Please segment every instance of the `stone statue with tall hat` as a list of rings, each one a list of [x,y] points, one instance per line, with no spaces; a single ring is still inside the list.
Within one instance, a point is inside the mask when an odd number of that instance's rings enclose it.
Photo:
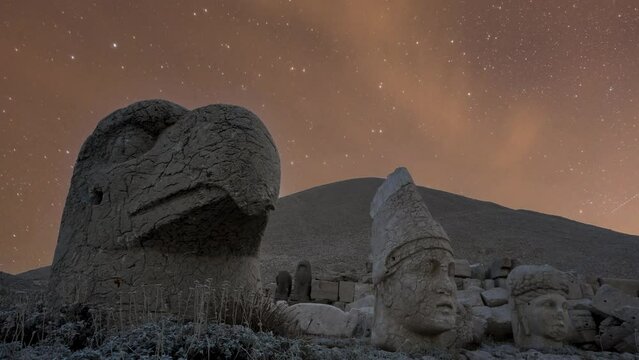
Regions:
[[[440,224],[434,219],[419,193],[407,169],[400,167],[393,172],[379,188],[371,204],[370,215],[372,219],[371,249],[373,260],[373,282],[376,295],[371,343],[385,350],[411,352],[434,348],[446,348],[452,346],[455,340],[456,310],[453,251],[448,236]]]

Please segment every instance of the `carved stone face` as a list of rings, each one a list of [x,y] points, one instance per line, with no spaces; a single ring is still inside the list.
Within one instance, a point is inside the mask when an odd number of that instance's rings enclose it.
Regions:
[[[452,256],[447,250],[436,249],[432,250],[422,250],[400,261],[394,266],[393,273],[383,281],[383,302],[390,316],[414,333],[425,335],[435,335],[454,328],[456,319],[456,312],[454,272],[454,261]]]
[[[566,338],[569,328],[569,318],[567,308],[567,301],[562,295],[554,293],[549,293],[535,298],[523,306],[522,313],[522,320],[525,331],[528,336],[538,336],[556,341],[562,341]]]

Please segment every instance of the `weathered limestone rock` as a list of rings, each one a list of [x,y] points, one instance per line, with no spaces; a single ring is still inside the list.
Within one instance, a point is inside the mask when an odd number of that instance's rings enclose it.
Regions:
[[[639,315],[639,298],[630,296],[623,291],[609,285],[603,285],[598,290],[593,300],[593,305],[595,309],[607,315],[616,317],[625,321],[632,322],[636,319],[632,319],[633,314],[632,308],[636,309],[637,315]],[[629,309],[622,310],[627,307]]]
[[[471,272],[471,276],[472,278],[482,280],[486,279],[487,270],[485,265],[478,263],[479,264],[474,264],[470,265]]]
[[[492,308],[491,309],[491,316],[488,320],[488,333],[491,334],[494,339],[499,340],[504,340],[511,339],[513,335],[513,330],[512,326],[513,318],[508,304]]]
[[[599,331],[600,335],[599,338],[600,346],[605,350],[613,350],[621,352],[636,352],[637,347],[639,344],[636,343],[637,339],[635,330],[629,323],[620,321],[613,317],[609,317],[600,322]]]
[[[303,260],[298,263],[295,274],[294,283],[294,291],[292,299],[293,301],[302,302],[310,302],[311,300],[312,274],[310,262]]]
[[[347,303],[354,302],[355,286],[356,282],[344,281],[340,281],[339,284],[339,301]]]
[[[508,281],[511,294],[509,302],[509,306],[512,312],[512,326],[515,343],[520,347],[537,349],[552,348],[559,348],[563,346],[567,338],[570,321],[567,310],[568,304],[565,298],[569,286],[565,274],[548,265],[539,266],[527,265],[515,268],[508,276]]]
[[[277,285],[274,296],[275,301],[283,300],[288,301],[289,297],[290,298],[292,286],[292,279],[290,273],[287,271],[280,271],[276,278],[276,285]]]
[[[311,298],[315,300],[321,300],[338,301],[339,297],[339,284],[338,282],[319,280],[313,280],[312,283]]]
[[[497,340],[509,340],[512,336],[511,312],[507,304],[502,306],[491,308],[487,306],[477,306],[472,308],[472,313],[474,317],[478,317],[484,319],[486,323],[486,334]]]
[[[456,259],[455,262],[455,277],[466,278],[470,278],[472,273],[471,274],[471,269],[470,264],[468,260],[462,259]]]
[[[285,311],[285,315],[291,323],[292,329],[305,334],[324,336],[345,337],[364,336],[370,328],[370,314],[366,312],[355,309],[347,313],[334,306],[324,304],[306,303],[300,303],[288,307]]]
[[[491,307],[495,307],[503,305],[508,303],[509,295],[509,291],[505,289],[501,288],[495,288],[481,292],[481,297],[483,301],[487,306]]]
[[[639,297],[639,279],[631,279],[609,278],[598,278],[597,282],[600,286],[607,285],[611,286],[620,290],[626,294],[632,297]]]
[[[495,281],[492,279],[486,279],[484,280],[483,281],[483,288],[487,290],[495,288]]]
[[[507,278],[508,274],[512,268],[512,259],[508,258],[501,258],[493,261],[493,262],[490,268],[490,278],[494,279],[503,278]]]
[[[186,292],[197,281],[216,287],[231,281],[234,287],[257,291],[260,287],[258,253],[269,210],[273,209],[279,193],[280,169],[279,157],[271,136],[256,115],[241,107],[229,105],[209,105],[191,111],[163,99],[138,102],[114,112],[101,121],[82,146],[75,167],[63,215],[53,263],[49,289],[57,303],[78,301],[97,304],[118,302],[121,293],[127,294],[145,284],[160,285],[163,293],[162,308],[176,309],[179,292]]]
[[[464,278],[462,284],[462,288],[463,290],[467,290],[473,288],[482,288],[482,280],[469,278]]]
[[[372,202],[370,214],[373,219],[372,227],[371,246],[373,261],[373,282],[376,294],[375,313],[371,340],[374,345],[390,351],[405,351],[412,352],[435,347],[451,347],[455,339],[456,309],[454,276],[455,272],[453,254],[447,235],[443,229],[432,217],[417,190],[408,171],[404,168],[397,168],[387,179],[378,190]]]
[[[457,290],[456,295],[457,301],[461,304],[473,307],[476,306],[483,306],[484,304],[481,296],[482,288],[472,287],[464,290]]]

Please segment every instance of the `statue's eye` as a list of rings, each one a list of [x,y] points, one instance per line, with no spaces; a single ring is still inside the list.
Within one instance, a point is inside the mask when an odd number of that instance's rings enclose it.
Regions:
[[[107,150],[110,163],[120,163],[131,159],[148,151],[154,145],[155,141],[154,137],[139,127],[128,127],[110,142],[110,146]]]

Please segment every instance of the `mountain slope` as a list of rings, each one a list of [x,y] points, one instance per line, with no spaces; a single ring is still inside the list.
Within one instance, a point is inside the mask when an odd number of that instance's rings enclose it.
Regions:
[[[514,210],[493,203],[476,200],[441,191],[419,187],[421,195],[435,218],[440,222],[450,236],[455,253],[455,257],[488,264],[496,257],[507,256],[521,259],[524,263],[539,264],[547,263],[563,270],[574,270],[589,276],[631,277],[639,279],[639,236],[628,235],[558,217],[525,210]],[[369,243],[371,219],[368,214],[370,202],[384,179],[374,178],[359,178],[323,185],[284,197],[279,200],[269,222],[261,247],[262,277],[265,283],[273,282],[278,270],[288,270],[293,274],[296,263],[303,258],[310,261],[314,272],[322,272],[332,269],[354,269],[363,273],[370,248]]]

